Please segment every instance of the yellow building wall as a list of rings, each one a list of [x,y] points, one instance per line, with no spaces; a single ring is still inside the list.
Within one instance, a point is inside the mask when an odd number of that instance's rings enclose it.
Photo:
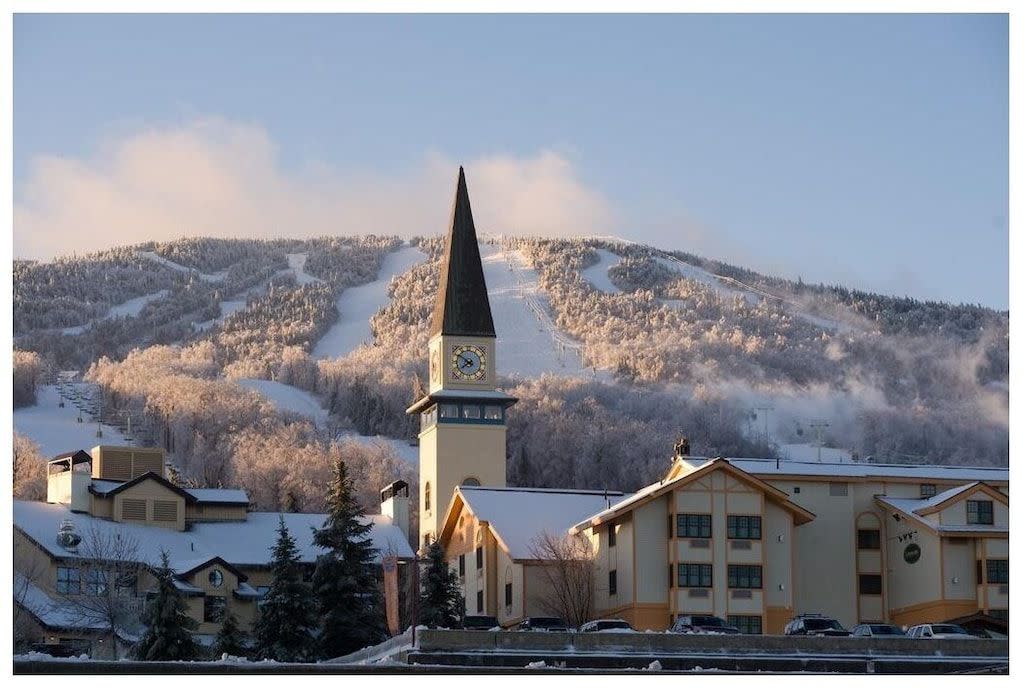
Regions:
[[[438,423],[419,433],[420,479],[420,545],[427,534],[436,536],[457,487],[468,477],[476,478],[483,486],[505,487],[506,429],[504,425],[494,425],[454,423]],[[431,508],[427,508],[425,502],[425,488],[429,482],[431,495]]]
[[[113,496],[113,509],[114,519],[119,522],[126,521],[123,515],[124,500],[142,500],[146,502],[146,513],[147,517],[145,521],[131,520],[131,522],[137,522],[159,527],[175,529],[182,532],[185,528],[185,502],[183,497],[166,487],[152,480],[146,480]],[[173,521],[154,520],[154,501],[164,501],[173,502],[177,508],[177,519]]]

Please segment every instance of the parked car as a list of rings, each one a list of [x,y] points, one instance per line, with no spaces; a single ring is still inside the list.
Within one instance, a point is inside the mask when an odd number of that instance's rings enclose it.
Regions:
[[[474,615],[466,615],[463,621],[463,629],[468,630],[490,630],[494,628],[501,628],[496,618],[492,616]]]
[[[556,617],[528,617],[517,626],[517,630],[524,631],[559,632],[568,632],[568,626],[563,619]]]
[[[943,624],[924,624],[912,626],[907,633],[908,637],[920,639],[977,639],[961,626],[953,624],[941,623]]]
[[[627,633],[636,632],[628,622],[620,619],[600,619],[584,623],[579,629],[579,633],[602,632]]]
[[[862,624],[855,627],[850,634],[855,637],[892,638],[907,638],[906,633],[900,628],[894,625],[888,624]]]
[[[801,614],[794,618],[785,626],[784,635],[824,636],[849,636],[850,634],[836,619],[819,614]]]
[[[680,615],[675,621],[669,631],[673,633],[708,634],[740,634],[739,628],[730,625],[719,617],[707,615]]]

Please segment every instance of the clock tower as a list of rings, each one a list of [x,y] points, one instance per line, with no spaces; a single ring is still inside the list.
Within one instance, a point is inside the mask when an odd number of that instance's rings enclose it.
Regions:
[[[506,411],[517,400],[496,389],[496,338],[464,172],[461,166],[443,256],[428,346],[429,368],[429,387],[426,395],[408,408],[407,413],[420,415],[421,429],[419,434],[420,476],[419,522],[421,547],[436,537],[455,488],[460,485],[505,486]]]

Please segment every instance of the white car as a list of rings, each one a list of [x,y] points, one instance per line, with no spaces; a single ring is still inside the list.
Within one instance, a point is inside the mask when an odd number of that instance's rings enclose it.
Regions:
[[[959,625],[942,623],[944,624],[924,624],[911,627],[907,632],[907,636],[911,638],[924,639],[978,639],[969,633]]]
[[[579,629],[580,633],[600,632],[605,633],[632,633],[636,632],[626,620],[618,619],[600,619],[584,623]]]
[[[907,637],[903,630],[894,625],[888,624],[862,624],[855,627],[851,632],[852,637],[894,638],[903,638]]]

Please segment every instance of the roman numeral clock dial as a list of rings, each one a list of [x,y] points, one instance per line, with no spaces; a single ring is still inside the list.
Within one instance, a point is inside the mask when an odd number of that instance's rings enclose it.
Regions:
[[[451,374],[454,379],[466,381],[482,381],[486,379],[486,372],[487,364],[485,348],[474,345],[457,345],[452,348],[451,365]]]

